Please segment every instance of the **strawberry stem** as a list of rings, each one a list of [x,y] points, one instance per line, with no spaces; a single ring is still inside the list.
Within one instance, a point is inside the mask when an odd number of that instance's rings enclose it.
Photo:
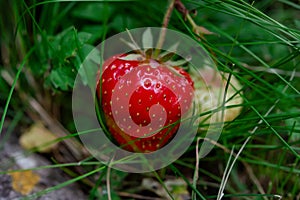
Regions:
[[[170,2],[168,6],[168,8],[166,12],[163,20],[162,29],[160,33],[159,37],[154,54],[154,59],[155,59],[159,56],[161,48],[162,48],[165,38],[166,34],[166,29],[168,25],[170,19],[174,6],[176,0],[170,0]]]

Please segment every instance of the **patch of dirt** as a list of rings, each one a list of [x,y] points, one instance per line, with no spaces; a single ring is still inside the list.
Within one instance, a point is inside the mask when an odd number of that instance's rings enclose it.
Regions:
[[[19,176],[14,176],[10,173],[0,173],[0,200],[12,200],[19,199],[57,185],[70,179],[63,171],[57,168],[48,168],[50,169],[29,170],[30,173],[28,179],[24,181],[25,171],[19,171]],[[0,172],[4,172],[10,170],[24,170],[30,168],[34,168],[42,166],[48,166],[52,164],[47,158],[46,155],[38,154],[34,153],[30,154],[21,148],[18,141],[17,134],[11,134],[8,140],[0,150]],[[77,183],[73,183],[69,185],[34,199],[43,200],[64,200],[87,199],[86,195]],[[4,130],[0,137],[1,142],[5,136],[6,131]],[[35,176],[36,182],[32,181]]]

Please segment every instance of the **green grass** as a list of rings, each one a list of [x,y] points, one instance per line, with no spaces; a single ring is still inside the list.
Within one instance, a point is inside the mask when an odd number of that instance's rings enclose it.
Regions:
[[[272,0],[254,2],[250,1],[217,0],[209,1],[187,0],[183,2],[188,8],[197,10],[198,14],[194,19],[196,23],[215,33],[205,36],[205,40],[198,40],[190,25],[178,12],[174,11],[168,27],[186,34],[193,38],[214,57],[220,70],[230,73],[236,77],[242,85],[243,109],[240,115],[233,121],[226,123],[220,138],[211,153],[199,160],[199,166],[196,165],[196,140],[182,157],[170,166],[152,173],[132,174],[108,169],[90,156],[86,160],[67,163],[56,163],[55,154],[52,161],[53,165],[37,167],[31,170],[38,170],[44,168],[60,168],[71,177],[68,181],[26,197],[30,199],[52,192],[72,183],[77,182],[92,199],[109,199],[111,193],[113,199],[125,199],[124,192],[134,199],[134,194],[141,195],[143,190],[137,186],[145,178],[150,177],[158,181],[167,194],[172,195],[165,185],[165,181],[175,178],[182,178],[187,184],[188,191],[197,199],[217,199],[223,191],[223,199],[280,199],[295,199],[299,198],[300,178],[300,43],[300,19],[298,15],[300,8],[296,1]],[[3,151],[3,145],[12,135],[29,126],[35,120],[29,117],[37,113],[28,107],[28,102],[24,95],[36,99],[44,108],[50,114],[72,133],[69,137],[76,138],[81,133],[77,133],[73,123],[71,107],[71,94],[75,77],[81,63],[93,47],[108,37],[131,28],[153,26],[157,27],[161,26],[167,2],[157,1],[147,5],[144,1],[71,2],[63,1],[47,1],[39,2],[31,0],[19,2],[1,2],[0,41],[2,59],[0,63],[0,110],[1,114],[0,129],[0,150]],[[110,192],[107,196],[100,193],[98,188],[108,188]],[[82,174],[75,170],[73,166],[80,166]],[[156,196],[148,191],[144,197]],[[5,73],[10,74],[11,83]],[[9,171],[0,171],[0,174],[5,174]],[[198,176],[193,176],[196,168]],[[64,137],[57,140],[64,140],[68,138]],[[92,186],[87,180],[92,181]]]

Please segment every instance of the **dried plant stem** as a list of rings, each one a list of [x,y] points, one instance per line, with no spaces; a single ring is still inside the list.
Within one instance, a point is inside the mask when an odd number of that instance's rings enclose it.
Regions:
[[[184,19],[188,21],[192,27],[193,32],[201,39],[204,39],[204,35],[213,34],[213,33],[205,28],[205,27],[197,25],[190,14],[189,13],[189,12],[181,1],[182,0],[176,0],[175,3],[175,8],[183,15]]]
[[[38,116],[49,129],[50,130],[59,137],[64,137],[68,135],[68,131],[56,120],[49,115],[49,114],[38,101],[34,98],[21,91],[18,85],[16,85],[15,89],[19,91],[18,92],[23,101],[28,102],[30,109],[27,109],[27,113],[31,116],[35,116],[37,112]],[[80,160],[87,155],[88,155],[87,150],[74,138],[69,138],[66,140],[62,141],[70,151],[76,160]],[[13,83],[13,79],[10,74],[5,71],[2,71],[1,75],[4,80],[10,85],[14,84]]]
[[[176,0],[170,0],[170,2],[167,10],[164,17],[162,27],[156,47],[156,49],[154,53],[154,58],[157,58],[159,54],[165,40],[166,34],[166,29],[169,23],[170,18],[173,10],[174,9],[174,5]]]
[[[111,172],[111,168],[112,167],[108,166],[106,177],[106,184],[107,190],[108,200],[112,200],[111,193],[111,185],[110,180]]]
[[[194,174],[193,179],[193,185],[195,189],[197,186],[197,182],[199,178],[199,160],[200,162],[199,155],[199,142],[201,138],[198,137],[197,139],[196,146],[196,161]],[[196,199],[196,195],[193,189],[192,194],[192,200]]]
[[[244,142],[233,160],[230,165],[230,161],[231,161],[229,158],[228,165],[228,170],[225,169],[225,170],[220,187],[217,200],[223,199],[222,198],[224,194],[225,186],[228,180],[230,173],[232,170],[235,163],[247,144],[250,140],[254,133],[258,130],[259,126],[260,125],[265,122],[264,119],[266,117],[271,113],[278,103],[279,103],[280,99],[277,99],[274,103],[265,114],[260,117],[262,117],[260,121],[258,123],[249,133],[250,134]],[[283,93],[285,93],[289,86],[290,85],[286,85],[283,90]],[[293,76],[290,77],[289,81],[292,81],[294,78],[294,73]],[[297,154],[293,149],[290,149],[296,156]],[[281,138],[280,138],[283,143],[286,142]],[[232,155],[234,155],[233,149],[232,151]],[[280,197],[279,194],[278,196]]]

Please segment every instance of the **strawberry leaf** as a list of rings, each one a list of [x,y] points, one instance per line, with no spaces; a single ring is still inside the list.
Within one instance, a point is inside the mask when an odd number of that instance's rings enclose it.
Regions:
[[[145,51],[146,57],[147,58],[151,58],[153,53],[153,48],[150,48]]]
[[[150,28],[147,28],[143,34],[142,37],[142,44],[144,49],[151,48],[153,47],[153,38],[152,33]]]
[[[166,51],[171,52],[177,52],[178,46],[179,46],[179,42],[177,42],[175,43],[167,49],[166,50]]]
[[[126,29],[126,33],[127,32],[129,37],[131,41],[134,46],[133,50],[137,51],[141,54],[143,54],[143,52],[138,44],[137,44],[132,35],[128,29]]]
[[[191,60],[189,59],[181,59],[179,60],[174,61],[170,60],[165,63],[169,65],[172,66],[182,66],[186,64]]]
[[[121,38],[119,39],[127,45],[127,46],[133,50],[137,49],[138,47],[133,43],[128,41],[123,38]]]
[[[136,60],[140,61],[144,60],[144,57],[142,55],[138,54],[128,54],[128,55],[120,57],[119,58],[120,60],[131,61],[136,61]]]
[[[158,59],[160,60],[158,61],[165,62],[166,62],[170,60],[175,54],[174,52],[165,52],[161,54]]]
[[[175,54],[175,52],[176,52],[179,45],[178,41],[177,43],[176,43],[171,46],[164,52],[159,55],[158,59],[163,62],[166,62],[170,60]]]

